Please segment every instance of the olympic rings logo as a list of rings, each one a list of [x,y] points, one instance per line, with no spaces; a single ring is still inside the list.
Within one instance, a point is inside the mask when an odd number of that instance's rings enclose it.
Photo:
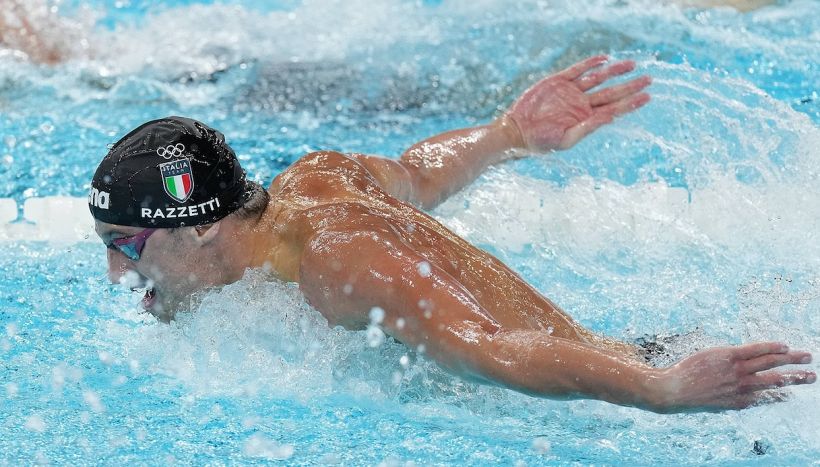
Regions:
[[[161,157],[167,160],[172,158],[181,156],[185,150],[185,146],[181,143],[177,143],[174,145],[169,145],[165,147],[161,147],[156,149],[156,153]]]

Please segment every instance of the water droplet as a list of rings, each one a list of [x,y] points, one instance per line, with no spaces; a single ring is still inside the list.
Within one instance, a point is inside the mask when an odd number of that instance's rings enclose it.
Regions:
[[[128,270],[120,277],[119,282],[122,285],[127,288],[135,288],[139,287],[141,282],[139,274],[136,271]]]
[[[99,351],[98,356],[99,360],[105,365],[110,367],[113,363],[113,359],[112,355],[108,352],[104,351]]]
[[[373,348],[381,346],[385,340],[385,336],[383,331],[379,327],[374,325],[370,325],[367,329],[366,333],[368,345]]]
[[[93,412],[98,413],[104,412],[105,408],[96,392],[89,390],[85,390],[83,393],[83,399]]]
[[[293,455],[295,450],[293,445],[289,444],[280,444],[266,438],[259,434],[255,434],[246,440],[243,446],[243,454],[250,457],[258,457],[273,460],[284,460],[288,459]]]
[[[431,266],[428,262],[424,261],[422,261],[416,265],[416,267],[419,273],[422,277],[429,277],[431,273]]]
[[[38,415],[31,415],[25,420],[24,428],[30,431],[41,433],[45,431],[46,426],[44,420]]]
[[[551,444],[549,440],[545,437],[535,437],[532,442],[532,447],[536,452],[540,454],[544,454],[548,453],[551,449]]]
[[[369,313],[369,316],[371,324],[379,324],[383,322],[385,314],[385,312],[382,308],[378,307],[372,307]]]

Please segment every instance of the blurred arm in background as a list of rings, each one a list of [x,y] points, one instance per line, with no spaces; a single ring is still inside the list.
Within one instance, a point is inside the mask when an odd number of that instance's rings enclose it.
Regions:
[[[684,7],[707,8],[726,6],[731,7],[741,12],[745,12],[771,5],[776,3],[776,0],[673,0],[677,3]]]
[[[25,54],[31,61],[46,64],[55,64],[69,58],[70,51],[78,46],[74,42],[82,40],[81,36],[76,34],[69,22],[59,16],[56,9],[43,0],[0,0],[0,48],[6,48],[19,51]]]

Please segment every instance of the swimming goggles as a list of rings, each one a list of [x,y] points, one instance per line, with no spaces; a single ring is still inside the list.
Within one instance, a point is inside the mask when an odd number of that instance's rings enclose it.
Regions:
[[[115,239],[108,243],[106,243],[106,247],[110,249],[118,250],[131,260],[135,261],[139,260],[142,251],[148,238],[158,229],[156,228],[147,228],[133,235]]]

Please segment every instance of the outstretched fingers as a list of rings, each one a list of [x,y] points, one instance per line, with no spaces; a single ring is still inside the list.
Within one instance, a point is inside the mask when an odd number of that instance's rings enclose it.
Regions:
[[[596,107],[609,104],[623,99],[639,92],[651,84],[652,80],[650,76],[643,76],[624,83],[598,91],[589,95],[589,102],[592,107]]]
[[[734,355],[736,358],[746,360],[761,356],[768,354],[781,354],[786,353],[790,350],[787,345],[781,342],[759,342],[742,345],[734,348]]]
[[[816,374],[811,371],[800,370],[791,372],[780,372],[774,371],[747,376],[742,386],[743,392],[753,392],[779,388],[792,385],[811,384],[816,381]]]
[[[587,91],[603,83],[613,77],[625,74],[635,69],[636,63],[630,60],[616,62],[604,68],[581,76],[574,81],[582,91]]]
[[[727,409],[740,410],[755,406],[778,403],[787,401],[790,397],[790,393],[780,389],[771,389],[750,393],[745,393],[717,400],[711,411],[718,412]]]
[[[747,391],[757,391],[799,384],[813,384],[816,380],[816,374],[811,371],[802,370],[798,371],[765,371],[786,365],[807,364],[813,360],[810,352],[798,351],[790,351],[787,345],[779,342],[763,342],[744,345],[736,348],[733,355],[742,380],[742,388]]]
[[[611,122],[616,117],[634,110],[641,107],[650,101],[650,96],[645,93],[639,93],[606,105],[594,108],[592,116],[580,123],[566,130],[559,148],[564,149],[571,147],[581,139],[594,131],[603,125]]]
[[[751,359],[744,360],[738,363],[742,372],[748,374],[760,372],[785,365],[796,364],[807,364],[811,362],[811,354],[807,352],[795,351],[791,351],[786,353],[774,353],[762,355]]]
[[[637,94],[633,94],[618,100],[602,106],[599,106],[593,109],[593,118],[598,116],[608,122],[616,117],[635,110],[641,107],[650,101],[650,96],[646,93],[639,93]]]
[[[574,80],[588,71],[605,63],[609,58],[605,55],[599,55],[584,60],[573,65],[555,74],[555,75],[568,80]]]

